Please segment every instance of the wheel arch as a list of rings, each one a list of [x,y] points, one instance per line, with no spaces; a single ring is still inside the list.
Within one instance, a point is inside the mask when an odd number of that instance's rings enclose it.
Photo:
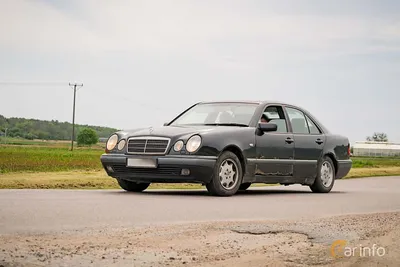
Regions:
[[[335,153],[330,152],[326,152],[323,156],[324,157],[329,157],[332,161],[334,165],[335,171],[335,178],[338,172],[338,162],[334,154]]]
[[[232,144],[225,146],[221,151],[220,156],[223,152],[228,151],[229,151],[235,154],[239,159],[242,169],[242,174],[244,175],[246,171],[246,165],[244,156],[242,151],[237,145]]]

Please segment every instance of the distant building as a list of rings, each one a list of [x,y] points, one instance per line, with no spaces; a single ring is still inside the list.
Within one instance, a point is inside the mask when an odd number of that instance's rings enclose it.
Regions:
[[[382,157],[387,157],[400,156],[400,143],[384,142],[362,141],[364,142],[356,142],[353,146],[353,156],[361,156]]]
[[[103,137],[99,138],[99,142],[101,143],[105,143],[108,139],[109,138],[101,138]]]

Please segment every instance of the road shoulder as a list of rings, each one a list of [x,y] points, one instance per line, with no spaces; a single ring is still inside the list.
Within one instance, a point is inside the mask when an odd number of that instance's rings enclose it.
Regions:
[[[130,266],[198,266],[255,266],[374,266],[400,266],[400,212],[348,215],[308,220],[298,220],[204,223],[134,228],[123,228],[64,232],[56,234],[34,234],[6,235],[0,236],[0,258],[4,259],[0,264],[7,266]],[[345,240],[345,247],[355,248],[354,255],[346,256],[336,248],[335,255],[331,254],[331,245],[338,240]],[[375,256],[367,255],[360,256],[360,245],[375,250]],[[378,256],[376,250],[380,247],[384,249],[384,256]]]

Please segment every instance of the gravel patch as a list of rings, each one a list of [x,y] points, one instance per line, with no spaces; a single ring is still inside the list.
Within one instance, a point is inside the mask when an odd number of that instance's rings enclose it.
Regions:
[[[134,228],[123,228],[77,231],[65,231],[61,233],[5,235],[0,236],[0,267],[79,266],[202,266],[324,266],[400,266],[400,212],[385,213],[340,216],[309,220],[265,221],[204,223]],[[330,253],[331,244],[338,239],[346,240],[348,246],[355,247],[376,245],[385,249],[385,255],[360,257],[358,254],[352,257],[334,258]]]

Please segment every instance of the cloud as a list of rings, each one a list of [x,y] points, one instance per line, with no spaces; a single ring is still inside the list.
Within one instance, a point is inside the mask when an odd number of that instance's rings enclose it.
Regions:
[[[42,2],[35,1],[35,2],[20,0],[14,0],[2,5],[0,12],[0,44],[3,48],[17,50],[41,52],[53,53],[74,51],[75,52],[84,50],[86,52],[96,48],[95,44],[101,41],[91,30],[84,27],[80,21],[70,17],[61,10],[57,9]]]
[[[216,58],[226,66],[233,66],[243,58],[250,62],[264,57],[277,58],[283,55],[303,57],[303,55],[318,57],[322,55],[329,56],[350,53],[357,53],[361,51],[374,52],[399,49],[398,43],[382,45],[382,42],[400,41],[399,20],[395,25],[390,18],[380,17],[374,18],[350,15],[335,15],[324,16],[316,13],[284,14],[280,5],[270,2],[268,6],[264,5],[265,13],[258,10],[246,1],[233,1],[230,5],[217,1],[83,1],[71,2],[76,11],[67,10],[44,2],[15,0],[3,6],[0,18],[2,27],[0,41],[2,45],[18,49],[27,49],[39,51],[56,52],[104,53],[110,51],[122,51],[129,55],[142,52],[155,54],[153,55],[170,53],[202,59]],[[230,58],[234,57],[235,61],[223,60],[220,56]],[[371,40],[380,40],[380,44],[370,43]],[[274,13],[274,8],[280,12]],[[249,50],[253,46],[257,49]]]
[[[331,128],[362,137],[375,129],[356,117],[363,117],[372,104],[376,109],[389,110],[388,114],[397,114],[399,74],[400,18],[398,1],[364,1],[260,0],[205,0],[199,1],[177,0],[171,1],[134,0],[72,0],[68,1],[40,0],[33,1],[13,0],[3,4],[0,10],[0,71],[3,81],[65,81],[65,87],[32,87],[26,86],[0,87],[7,92],[7,97],[0,98],[0,105],[7,116],[27,116],[64,120],[70,120],[71,92],[67,82],[77,80],[85,85],[79,93],[77,105],[79,121],[128,128],[134,125],[148,125],[150,117],[152,123],[157,124],[175,115],[189,105],[200,100],[231,99],[272,99],[295,103],[310,109]],[[368,115],[368,120],[381,123],[378,128],[386,129],[391,137],[399,133],[397,125],[384,124],[379,113]],[[325,106],[339,102],[342,109],[333,112]],[[45,98],[47,105],[36,105]],[[120,115],[125,113],[133,116],[128,119]],[[109,102],[113,94],[118,101]],[[342,119],[351,115],[350,120]]]

